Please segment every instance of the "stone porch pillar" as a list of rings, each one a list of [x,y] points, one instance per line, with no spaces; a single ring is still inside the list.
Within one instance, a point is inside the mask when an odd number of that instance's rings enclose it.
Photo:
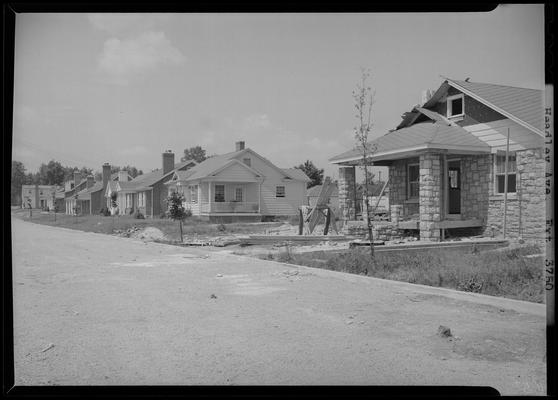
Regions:
[[[441,221],[441,199],[442,193],[441,170],[440,154],[431,152],[428,152],[420,155],[420,164],[419,168],[420,178],[419,185],[420,189],[419,194],[419,209],[420,215],[419,220],[420,236],[420,240],[433,241],[440,241],[440,229],[434,227],[436,223]]]
[[[339,205],[340,215],[344,223],[349,220],[356,220],[356,213],[354,201],[354,196],[356,188],[355,183],[355,167],[351,166],[340,166],[339,169]]]

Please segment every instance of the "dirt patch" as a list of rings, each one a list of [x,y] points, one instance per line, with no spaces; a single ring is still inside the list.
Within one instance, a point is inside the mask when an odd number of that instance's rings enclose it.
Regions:
[[[151,227],[147,227],[147,228],[137,231],[133,232],[129,237],[137,239],[140,239],[148,241],[162,240],[166,240],[166,237],[162,231],[157,228]]]

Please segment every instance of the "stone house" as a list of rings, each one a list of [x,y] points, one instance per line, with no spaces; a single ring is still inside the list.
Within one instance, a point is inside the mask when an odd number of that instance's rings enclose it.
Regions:
[[[235,151],[211,157],[188,170],[177,170],[167,184],[169,191],[177,191],[183,194],[185,198],[184,206],[191,210],[192,214],[214,222],[251,221],[260,221],[263,217],[296,215],[300,206],[306,203],[306,184],[311,181],[302,170],[294,168],[280,168],[250,148],[245,148],[245,141],[235,142]]]
[[[448,230],[466,229],[474,233],[488,235],[502,235],[504,227],[504,202],[507,209],[505,217],[506,237],[518,237],[540,239],[544,236],[545,218],[545,165],[543,155],[544,138],[543,127],[544,116],[543,91],[539,90],[446,79],[439,88],[419,105],[403,115],[402,120],[395,129],[373,141],[377,148],[371,159],[375,165],[389,167],[389,200],[391,220],[385,226],[377,224],[385,239],[401,235],[404,230],[418,231],[421,240],[438,241],[443,239]],[[344,221],[355,220],[354,200],[355,168],[362,159],[357,148],[332,157],[329,161],[339,166],[340,208]]]

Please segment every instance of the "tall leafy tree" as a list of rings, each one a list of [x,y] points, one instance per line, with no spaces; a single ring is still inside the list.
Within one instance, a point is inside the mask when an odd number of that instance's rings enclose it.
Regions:
[[[294,167],[300,169],[312,180],[307,185],[307,189],[314,186],[323,184],[324,169],[320,169],[315,166],[312,161],[308,160],[304,163]]]
[[[49,185],[61,185],[65,180],[66,175],[67,171],[67,167],[62,166],[60,162],[53,160],[49,160],[48,164],[42,163],[39,168],[38,175],[39,180],[38,184]]]
[[[193,160],[197,162],[198,163],[200,163],[207,159],[206,151],[200,146],[198,145],[184,150],[184,154],[182,158],[181,157],[181,161]]]
[[[11,185],[11,204],[16,205],[21,204],[21,189],[22,185],[27,184],[28,178],[25,172],[26,170],[23,163],[19,161],[12,160]]]

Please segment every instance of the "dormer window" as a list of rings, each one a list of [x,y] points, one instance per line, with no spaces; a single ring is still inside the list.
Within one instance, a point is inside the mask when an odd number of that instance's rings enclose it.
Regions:
[[[464,113],[464,94],[459,94],[457,95],[451,96],[447,98],[447,117],[452,118],[463,117]]]

